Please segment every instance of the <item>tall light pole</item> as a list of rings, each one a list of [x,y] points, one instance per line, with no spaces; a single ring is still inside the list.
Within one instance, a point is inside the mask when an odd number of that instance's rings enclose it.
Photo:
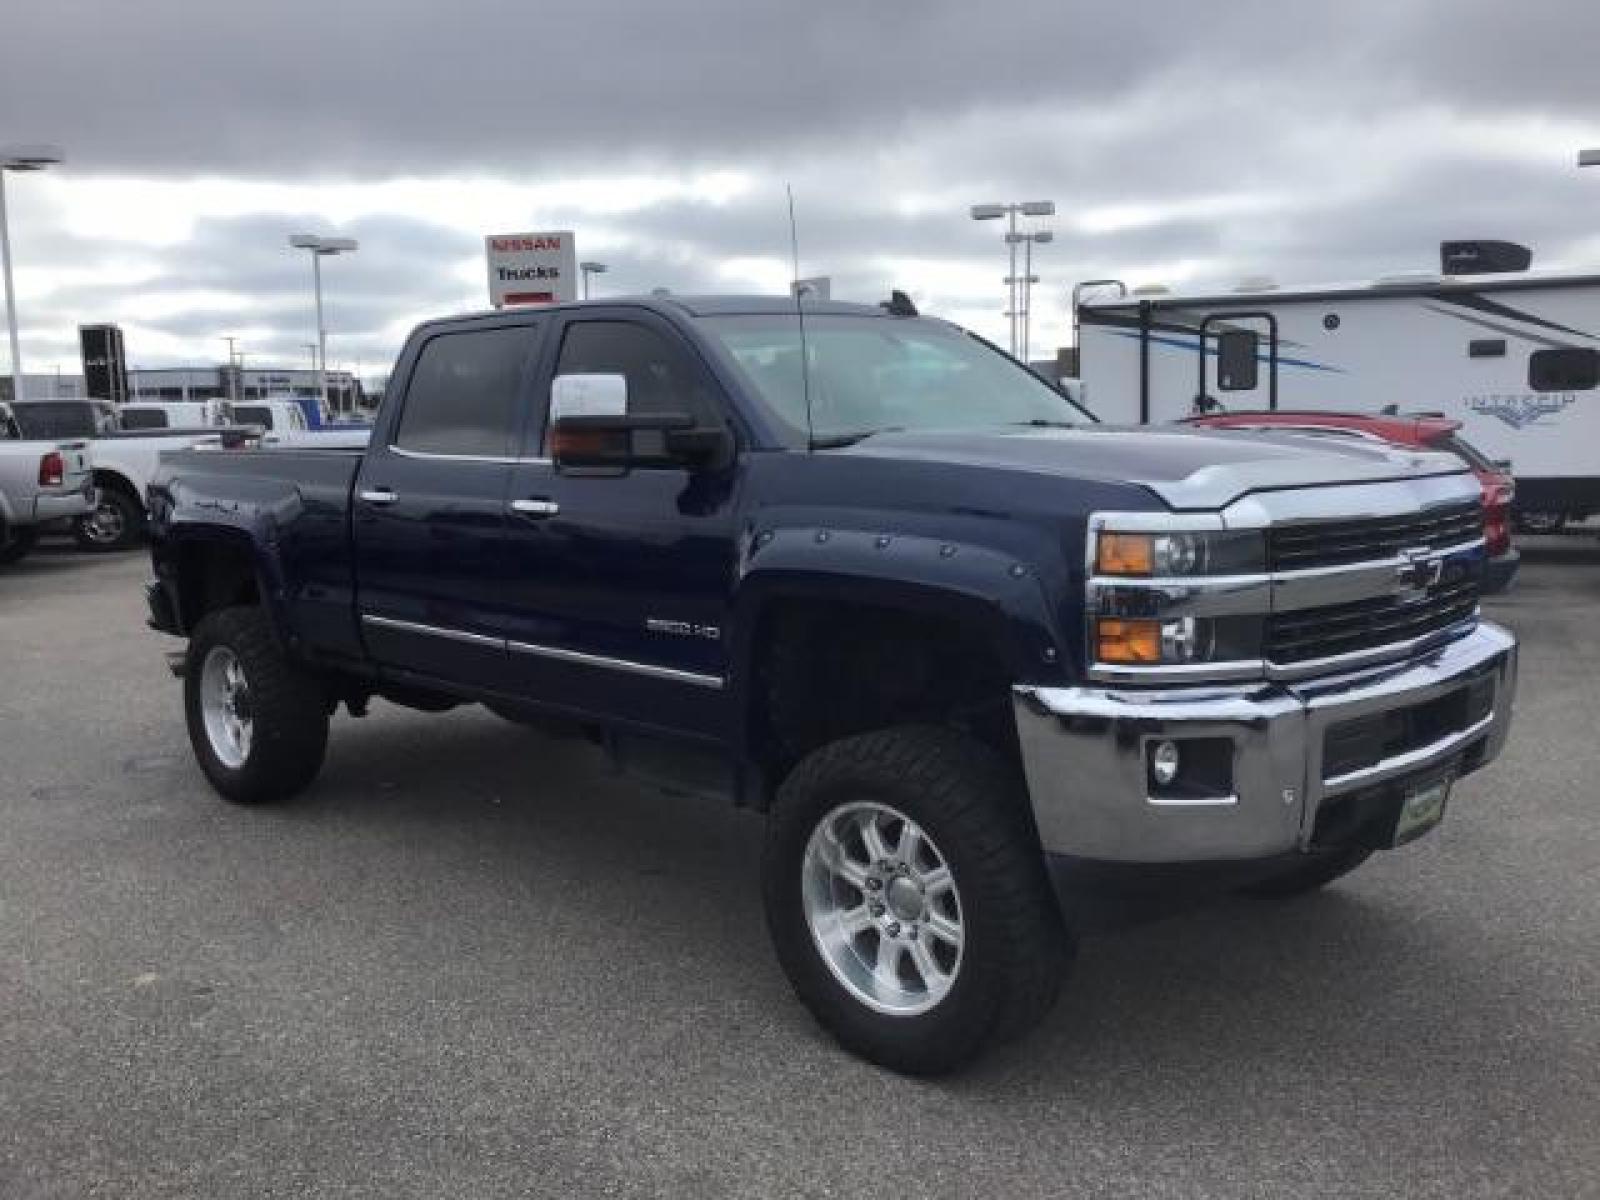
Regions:
[[[237,337],[225,335],[220,339],[227,343],[228,349],[228,354],[226,374],[226,387],[227,399],[230,405],[238,402],[236,391],[235,367],[236,347]]]
[[[8,319],[8,329],[14,400],[26,400],[23,364],[20,353],[19,326],[15,294],[5,198],[5,172],[39,171],[62,162],[63,154],[57,147],[43,145],[20,145],[0,148],[0,262],[3,266],[4,287]]]
[[[609,269],[606,264],[596,261],[586,261],[579,264],[582,275],[582,298],[587,301],[590,297],[590,282],[591,276],[606,273]]]
[[[326,377],[326,332],[323,315],[320,261],[322,257],[353,252],[359,248],[356,239],[325,237],[309,234],[297,234],[288,237],[290,247],[310,251],[312,259],[315,297],[318,358],[316,366],[319,391],[324,412],[328,410],[328,397]]]
[[[1008,244],[1014,245],[1019,243],[1024,246],[1024,266],[1022,275],[1007,280],[1013,285],[1013,295],[1016,288],[1020,287],[1020,317],[1021,323],[1020,356],[1025,363],[1029,360],[1031,349],[1031,286],[1040,280],[1032,272],[1031,261],[1033,245],[1053,242],[1053,233],[1047,230],[1031,232],[1008,233],[1006,237]]]
[[[982,204],[970,206],[970,215],[973,220],[1009,219],[1006,240],[1009,252],[1008,289],[1008,314],[1010,321],[1010,352],[1015,357],[1019,351],[1018,328],[1019,311],[1017,287],[1016,247],[1022,239],[1017,232],[1017,216],[1052,216],[1056,210],[1053,201],[1038,201],[1006,204]]]

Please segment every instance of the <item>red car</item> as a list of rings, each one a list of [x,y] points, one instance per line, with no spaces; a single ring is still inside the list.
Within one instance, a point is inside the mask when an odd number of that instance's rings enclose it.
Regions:
[[[1467,463],[1482,487],[1487,562],[1483,586],[1484,593],[1503,591],[1513,583],[1521,558],[1511,539],[1511,511],[1515,488],[1511,474],[1459,436],[1460,422],[1436,415],[1277,410],[1249,412],[1217,412],[1189,418],[1185,423],[1201,427],[1293,431],[1373,439],[1409,448],[1441,451],[1454,454]]]

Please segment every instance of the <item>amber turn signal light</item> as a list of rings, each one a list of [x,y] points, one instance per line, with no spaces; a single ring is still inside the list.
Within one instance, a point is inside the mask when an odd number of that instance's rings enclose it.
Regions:
[[[1098,661],[1110,664],[1153,664],[1161,662],[1161,622],[1153,620],[1100,619],[1096,626],[1096,645]]]
[[[1154,540],[1153,535],[1102,532],[1098,538],[1096,558],[1096,572],[1103,575],[1120,576],[1149,576],[1153,574]]]

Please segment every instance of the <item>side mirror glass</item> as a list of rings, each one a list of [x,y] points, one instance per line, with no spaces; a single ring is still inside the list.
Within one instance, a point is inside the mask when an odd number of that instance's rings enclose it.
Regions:
[[[725,464],[732,455],[732,437],[724,427],[700,427],[688,412],[628,413],[626,378],[619,374],[558,375],[552,384],[549,445],[551,459],[561,468],[714,468]]]
[[[553,379],[551,391],[550,420],[553,425],[568,417],[585,416],[623,417],[627,414],[627,379],[623,374],[561,374]]]
[[[1218,389],[1224,391],[1253,391],[1258,385],[1258,355],[1260,335],[1252,330],[1227,330],[1218,335]]]

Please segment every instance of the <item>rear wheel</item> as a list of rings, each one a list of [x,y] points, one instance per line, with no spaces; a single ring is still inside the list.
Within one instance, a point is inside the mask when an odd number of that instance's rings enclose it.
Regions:
[[[144,512],[134,497],[117,487],[104,487],[99,490],[95,508],[74,522],[74,537],[81,548],[94,551],[113,551],[127,549],[137,545],[144,530]]]
[[[0,565],[9,565],[20,560],[33,550],[37,543],[38,533],[35,526],[9,526],[0,521]]]
[[[189,642],[184,680],[186,717],[191,744],[206,777],[224,797],[242,804],[283,800],[306,788],[320,770],[325,752],[329,720],[328,701],[321,687],[284,656],[263,613],[255,607],[233,607],[212,612],[200,622]]]
[[[763,868],[766,915],[778,956],[802,1003],[843,1046],[869,1060],[911,1074],[941,1074],[962,1066],[990,1045],[1027,1031],[1050,1009],[1072,951],[1011,771],[983,745],[954,731],[928,727],[904,727],[841,740],[806,757],[785,782],[771,812]]]
[[[1517,529],[1521,532],[1532,534],[1557,534],[1563,531],[1567,522],[1567,514],[1557,510],[1524,510],[1516,512],[1514,519]]]
[[[1270,898],[1282,898],[1300,895],[1316,890],[1354,871],[1366,862],[1373,852],[1369,849],[1349,849],[1310,855],[1283,873],[1273,875],[1241,888],[1246,894]]]

